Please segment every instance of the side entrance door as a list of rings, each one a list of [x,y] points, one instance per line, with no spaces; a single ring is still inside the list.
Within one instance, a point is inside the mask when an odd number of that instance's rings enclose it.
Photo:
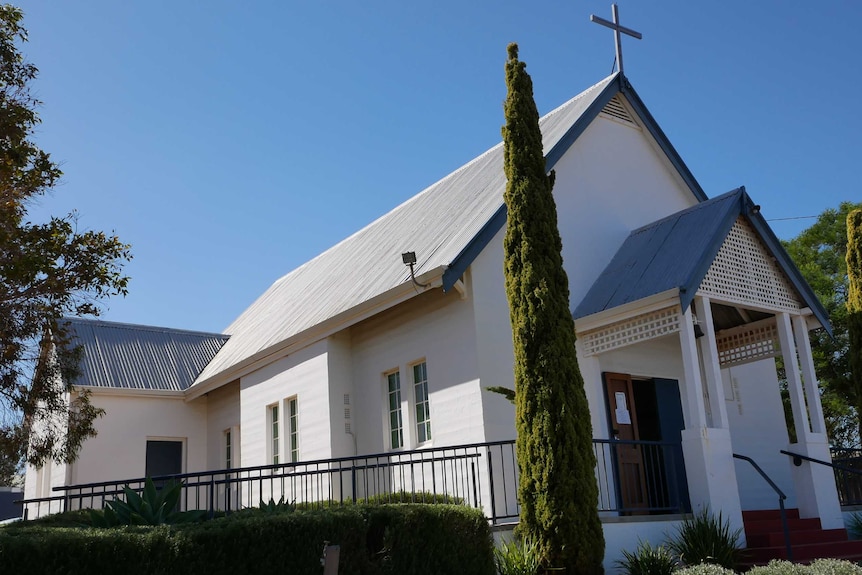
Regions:
[[[641,508],[645,514],[649,506],[645,475],[642,446],[624,443],[610,443],[617,471],[617,487],[619,498],[619,507],[636,514]],[[629,374],[605,373],[604,375],[609,414],[611,438],[623,442],[640,440],[631,378]]]

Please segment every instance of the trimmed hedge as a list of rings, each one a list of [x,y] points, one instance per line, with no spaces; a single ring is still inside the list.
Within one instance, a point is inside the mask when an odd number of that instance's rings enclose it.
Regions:
[[[182,574],[233,575],[240,573],[279,573],[321,575],[320,558],[324,540],[341,546],[339,573],[361,575],[439,575],[459,574],[494,575],[493,550],[488,523],[478,510],[453,505],[396,505],[366,506],[358,505],[278,514],[241,513],[199,524],[150,527],[130,527],[107,529],[18,524],[0,530],[0,572],[34,575],[123,572],[132,575]]]

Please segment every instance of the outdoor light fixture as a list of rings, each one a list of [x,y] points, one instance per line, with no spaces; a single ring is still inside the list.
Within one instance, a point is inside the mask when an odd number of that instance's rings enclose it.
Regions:
[[[405,265],[409,266],[411,279],[416,286],[423,288],[427,287],[431,284],[422,284],[417,281],[414,274],[414,265],[416,264],[417,260],[415,252],[406,252],[402,254],[402,261]]]
[[[692,319],[693,329],[694,335],[696,339],[703,337],[705,334],[701,327],[700,322],[695,314],[692,314]]]

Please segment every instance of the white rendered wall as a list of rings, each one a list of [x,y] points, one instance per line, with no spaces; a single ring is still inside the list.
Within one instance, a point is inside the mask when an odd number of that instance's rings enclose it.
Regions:
[[[698,203],[692,192],[683,186],[665,158],[659,155],[642,132],[600,116],[585,131],[555,166],[556,180],[554,191],[562,240],[564,264],[569,276],[571,308],[576,307],[632,230]]]
[[[203,471],[207,469],[207,438],[206,433],[207,403],[205,397],[187,404],[181,397],[167,397],[121,394],[111,395],[95,391],[91,396],[92,405],[105,409],[105,417],[96,420],[97,436],[86,441],[83,446],[78,460],[70,466],[68,483],[75,484],[136,478],[145,476],[146,443],[148,439],[157,440],[176,440],[184,442],[183,457],[183,472]]]
[[[439,289],[433,289],[351,328],[354,396],[354,428],[359,454],[378,453],[389,449],[385,374],[396,369],[400,370],[405,449],[435,447],[484,441],[481,394],[476,365],[476,344],[472,304],[462,299],[455,290],[445,294]],[[413,398],[412,364],[425,360],[427,368],[432,440],[421,445],[417,442]]]
[[[568,274],[570,293],[570,307],[574,310],[631,231],[666,216],[696,204],[696,198],[681,182],[666,160],[640,131],[600,116],[585,131],[555,166],[556,178],[554,192],[563,247],[564,266]],[[503,238],[506,230],[501,230],[472,263],[468,277],[476,316],[477,359],[483,387],[495,385],[513,387],[513,358],[511,329],[503,275]],[[514,411],[507,401],[496,394],[484,392],[482,396],[488,439],[510,439],[514,437]],[[604,407],[600,375],[597,379],[589,360],[582,359],[582,372],[589,372],[591,381],[586,381],[587,396],[593,411],[593,429],[600,429],[598,417],[604,422]],[[639,368],[629,373],[641,373]],[[674,355],[679,356],[678,345]]]
[[[791,472],[791,459],[779,453],[780,449],[786,449],[789,443],[774,359],[768,359],[757,362],[723,369],[722,374],[728,418],[734,452],[753,458],[787,496],[786,507],[796,507],[796,500]],[[735,464],[740,492],[742,510],[778,508],[778,496],[747,462],[737,460]]]
[[[238,380],[209,392],[206,397],[207,405],[207,435],[208,439],[207,460],[209,470],[223,469],[226,463],[225,438],[225,431],[231,429],[231,445],[232,467],[241,467],[240,444],[240,386]]]
[[[286,399],[296,395],[298,408],[299,460],[327,459],[331,457],[331,438],[328,385],[327,341],[323,340],[287,357],[281,359],[242,378],[240,388],[241,419],[240,423],[242,463],[244,467],[266,465],[272,462],[268,455],[269,440],[268,407],[277,403],[280,407],[280,462],[286,462],[288,454],[285,448],[288,444]]]
[[[328,363],[331,430],[331,453],[333,458],[357,455],[354,440],[354,423],[357,416],[354,408],[355,402],[353,387],[353,373],[351,340],[350,331],[346,330],[328,339]],[[347,432],[347,425],[350,429],[350,433]],[[350,404],[345,403],[346,399]]]

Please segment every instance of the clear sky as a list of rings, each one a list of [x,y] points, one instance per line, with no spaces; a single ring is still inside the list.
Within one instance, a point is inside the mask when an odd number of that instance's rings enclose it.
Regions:
[[[38,143],[63,165],[64,183],[30,212],[35,220],[79,210],[79,227],[115,232],[134,247],[129,297],[111,300],[104,319],[220,332],[278,278],[338,242],[500,141],[506,45],[515,40],[532,76],[539,113],[547,112],[611,73],[614,55],[612,32],[588,21],[591,13],[610,19],[610,0],[529,1],[491,0],[380,1],[20,0],[30,37],[24,53],[42,71],[34,89],[43,102]],[[845,200],[862,200],[858,178],[862,108],[859,103],[862,2],[781,0],[621,0],[621,23],[643,33],[643,40],[623,38],[625,73],[709,197],[745,185],[767,219],[815,215]],[[790,238],[814,220],[773,221],[778,237]]]

